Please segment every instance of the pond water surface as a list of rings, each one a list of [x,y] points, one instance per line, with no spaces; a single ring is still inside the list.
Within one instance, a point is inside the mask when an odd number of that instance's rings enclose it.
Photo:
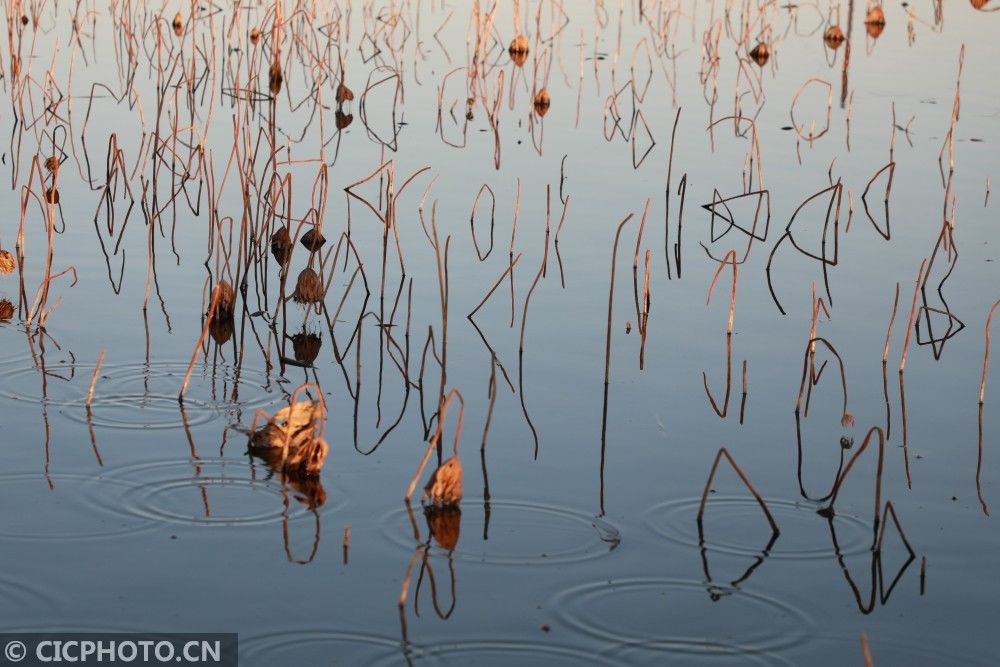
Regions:
[[[238,632],[242,665],[686,664],[839,665],[886,665],[997,664],[1000,531],[990,514],[1000,503],[1000,370],[984,369],[990,312],[998,297],[998,205],[989,178],[1000,179],[997,2],[917,2],[876,5],[671,0],[470,2],[5,3],[9,29],[3,55],[1,244],[16,266],[0,278],[0,542],[0,622],[6,630]],[[308,475],[247,454],[248,431],[288,404],[322,396],[327,457]],[[421,490],[438,463],[452,456],[459,413],[463,496],[457,507],[422,507]],[[209,309],[222,281],[236,288],[231,319]],[[292,295],[305,267],[319,275],[319,296]],[[287,228],[294,248],[284,265],[269,241]],[[431,439],[440,446],[403,502]],[[327,238],[314,252],[295,241],[312,229]],[[508,49],[521,34],[528,52]]]

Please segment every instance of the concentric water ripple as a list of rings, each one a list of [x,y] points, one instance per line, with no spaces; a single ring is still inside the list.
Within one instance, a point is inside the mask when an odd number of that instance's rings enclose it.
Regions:
[[[641,665],[652,665],[659,666],[665,664],[694,665],[709,664],[756,665],[775,667],[793,667],[796,663],[777,654],[738,647],[734,645],[707,643],[698,646],[686,644],[680,646],[670,641],[661,642],[651,641],[617,645],[601,651],[601,655],[614,660],[614,664]]]
[[[303,630],[271,633],[253,636],[246,640],[240,639],[240,661],[245,664],[266,666],[277,665],[316,665],[323,664],[368,665],[392,663],[394,657],[404,663],[403,650],[400,638],[392,638],[358,632],[315,630]]]
[[[736,555],[758,556],[768,543],[772,534],[760,507],[754,498],[712,495],[706,507],[704,538],[708,549]],[[768,499],[767,504],[781,531],[769,554],[774,559],[811,559],[833,557],[835,553],[827,520],[817,515],[813,504]],[[700,497],[666,502],[655,505],[646,512],[647,522],[655,532],[673,541],[690,546],[699,546],[697,515],[700,504]],[[871,548],[873,535],[871,526],[859,518],[844,514],[835,514],[833,522],[841,555],[863,553]]]
[[[114,470],[101,478],[106,481],[129,481],[127,487],[114,504],[113,509],[128,516],[162,522],[201,526],[252,526],[281,522],[286,516],[286,498],[288,519],[293,521],[308,514],[307,506],[298,501],[295,489],[283,487],[277,478],[267,479],[267,469],[258,467],[254,479],[254,469],[243,459],[183,459],[139,464]],[[331,510],[336,505],[328,500],[323,510]]]
[[[236,370],[229,366],[208,367],[196,366],[185,395],[183,415],[176,399],[188,366],[184,362],[154,361],[148,367],[142,363],[107,364],[102,367],[96,386],[89,417],[85,408],[93,367],[62,362],[46,365],[44,379],[40,368],[31,364],[0,368],[0,395],[15,400],[56,406],[70,420],[110,428],[168,429],[201,424],[221,416],[230,417],[237,410],[251,412],[274,401],[279,392],[276,388],[266,389],[267,379],[263,372],[243,368],[237,379]]]
[[[530,667],[535,665],[542,667],[565,665],[571,667],[582,665],[607,666],[621,664],[610,657],[604,657],[593,652],[570,647],[537,642],[532,642],[493,640],[494,641],[464,641],[453,643],[444,643],[422,648],[420,664],[439,665],[446,666],[450,665],[463,666],[480,664],[485,665],[516,665],[520,667]]]
[[[994,667],[1000,663],[997,659],[1000,653],[994,644],[984,647],[971,647],[960,645],[946,633],[928,633],[912,632],[902,636],[885,636],[879,629],[873,628],[866,632],[870,652],[875,665],[904,665],[908,667],[934,667],[958,665],[965,667]],[[817,662],[816,656],[825,656],[824,664],[838,664],[833,661],[834,656],[842,655],[844,646],[857,647],[857,656],[861,654],[858,634],[838,634],[820,636],[803,650],[794,652],[793,658],[796,664],[809,664]]]
[[[57,607],[54,597],[37,587],[21,579],[4,574],[0,579],[0,597],[3,601],[3,605],[6,609],[16,611],[20,619],[35,613],[50,615]]]
[[[731,588],[723,597],[710,597],[703,583],[663,578],[634,578],[611,581],[598,581],[571,588],[551,599],[545,607],[553,610],[564,624],[588,636],[610,642],[630,650],[655,647],[657,651],[708,658],[769,653],[802,645],[808,641],[811,622],[804,612],[784,602],[755,593]]]
[[[600,557],[617,547],[621,539],[616,527],[604,520],[566,508],[515,501],[491,500],[488,539],[483,540],[484,512],[482,499],[467,499],[462,502],[461,535],[453,552],[453,557],[466,561],[499,565],[567,563]],[[389,537],[395,543],[408,548],[413,546],[413,533],[404,507],[383,517],[382,522]],[[428,530],[420,508],[415,508],[414,512],[423,537],[428,537]]]
[[[0,538],[33,541],[62,542],[73,540],[101,539],[137,533],[152,528],[154,524],[142,517],[124,517],[110,509],[110,505],[119,497],[130,490],[130,485],[120,480],[109,480],[95,484],[95,478],[87,475],[62,473],[46,475],[35,473],[0,475],[0,502],[5,508],[30,507],[31,511],[5,512],[0,520]]]

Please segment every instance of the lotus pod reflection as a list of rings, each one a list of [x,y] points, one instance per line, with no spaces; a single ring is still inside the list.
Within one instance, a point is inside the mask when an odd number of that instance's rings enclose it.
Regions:
[[[353,121],[353,114],[346,114],[338,108],[335,112],[335,125],[338,130],[346,129]]]
[[[234,322],[232,317],[228,316],[212,318],[209,328],[209,333],[214,341],[219,345],[223,345],[231,339],[234,332]]]
[[[429,532],[438,545],[449,552],[455,549],[459,540],[461,520],[461,510],[456,504],[440,506],[432,505],[424,508],[424,513]]]
[[[318,356],[322,346],[322,339],[320,335],[303,331],[292,336],[292,340],[293,352],[295,360],[306,365],[312,365]]]

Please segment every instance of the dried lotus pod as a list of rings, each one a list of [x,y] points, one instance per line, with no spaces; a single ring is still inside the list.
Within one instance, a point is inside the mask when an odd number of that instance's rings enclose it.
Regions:
[[[462,500],[462,467],[459,459],[456,455],[445,460],[431,476],[424,490],[424,499],[434,505],[456,505]]]
[[[325,244],[326,240],[322,233],[314,228],[311,228],[301,235],[300,240],[301,244],[311,251],[317,251]]]
[[[53,187],[47,189],[44,197],[47,202],[54,205],[58,205],[60,202],[60,195],[58,189]]]
[[[292,336],[292,344],[294,357],[296,361],[306,365],[312,365],[318,356],[322,346],[322,339],[320,335],[303,331]]]
[[[280,422],[282,430],[294,435],[305,429],[310,430],[317,428],[323,416],[323,406],[319,401],[298,401],[277,411],[272,418],[273,423]]]
[[[843,428],[848,428],[854,426],[855,422],[853,415],[845,412],[842,416],[841,423]]]
[[[876,5],[869,10],[866,16],[865,24],[880,24],[884,25],[886,23],[884,10],[880,6]]]
[[[281,428],[273,424],[268,424],[253,433],[249,449],[250,453],[262,459],[273,469],[297,475],[315,475],[321,470],[330,447],[323,438],[310,436],[286,439],[286,434]],[[322,498],[325,502],[325,493]]]
[[[456,548],[460,536],[461,510],[457,505],[448,505],[444,506],[428,506],[423,509],[429,532],[438,545],[450,552]]]
[[[522,66],[526,61],[529,51],[529,44],[527,38],[522,34],[518,34],[512,41],[509,47],[508,52],[513,62],[518,66]]]
[[[305,268],[299,274],[292,297],[296,302],[309,304],[322,302],[324,295],[324,287],[321,279],[312,268]]]
[[[184,24],[183,16],[178,12],[173,19],[172,25],[175,35],[181,36],[183,32]]]
[[[875,6],[866,14],[865,25],[867,34],[875,40],[881,35],[885,28],[886,24],[884,10],[879,6]]]
[[[215,309],[211,314],[214,319],[232,319],[235,307],[235,294],[233,289],[226,280],[222,280],[217,284],[216,289],[218,293]]]
[[[827,46],[832,49],[837,49],[845,40],[844,34],[842,30],[839,26],[835,25],[829,28],[824,34],[823,40]]]
[[[8,321],[14,316],[14,307],[11,301],[5,298],[0,299],[0,322]]]
[[[315,474],[321,469],[329,452],[329,446],[325,439],[317,436],[310,439],[288,453],[284,466],[285,470],[308,474]]]
[[[343,104],[345,102],[354,100],[354,92],[341,81],[336,90],[335,97],[338,106]]]
[[[21,23],[22,26],[26,26],[29,22],[29,19],[27,15],[22,15],[20,19]]]
[[[50,156],[44,161],[44,165],[45,169],[49,172],[55,172],[58,170],[60,163],[59,159],[55,156]]]
[[[277,96],[281,89],[283,81],[283,76],[280,64],[276,59],[271,65],[268,72],[269,84],[269,89],[272,96]]]
[[[769,46],[763,42],[758,42],[749,53],[750,57],[761,67],[767,64],[770,56]]]
[[[989,5],[990,0],[970,0],[972,5],[974,9],[980,10],[984,8],[988,3]]]
[[[292,243],[287,227],[280,227],[277,231],[272,234],[270,242],[272,254],[279,263],[283,265],[286,264],[291,255]]]
[[[0,250],[0,274],[11,274],[16,268],[16,263],[12,254],[6,250]]]
[[[250,32],[249,37],[251,44],[255,45],[259,42],[261,34],[259,28],[254,27]]]
[[[315,474],[320,472],[330,447],[321,435],[326,412],[322,401],[294,401],[302,386],[292,396],[290,404],[276,412],[272,417],[258,411],[267,418],[267,422],[262,428],[251,431],[249,447],[250,453],[263,459],[273,468],[291,474]],[[302,385],[310,386],[318,391],[316,385]]]
[[[535,96],[533,104],[535,112],[541,117],[544,117],[550,106],[550,97],[546,88],[542,88]]]

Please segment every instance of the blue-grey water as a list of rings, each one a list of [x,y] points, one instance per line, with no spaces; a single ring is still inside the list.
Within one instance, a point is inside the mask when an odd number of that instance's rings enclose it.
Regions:
[[[988,512],[1000,506],[1000,380],[994,359],[979,406],[989,311],[997,298],[997,147],[1000,137],[995,1],[885,3],[885,26],[867,25],[868,5],[684,1],[350,2],[194,3],[6,3],[0,246],[18,260],[0,290],[13,312],[0,323],[0,573],[0,622],[6,630],[239,632],[242,664],[864,664],[862,640],[876,665],[995,664],[1000,532]],[[307,381],[322,387],[330,452],[319,476],[294,479],[247,455],[247,433],[258,409],[273,415]],[[418,498],[438,459],[432,455],[408,512],[403,497],[433,434],[441,396],[455,388],[463,397],[461,512],[425,517]],[[317,225],[328,241],[316,255],[297,244],[284,283],[268,239],[285,224],[294,235]],[[237,286],[233,325],[203,328],[212,289],[221,279]],[[330,282],[322,306],[307,308],[288,297],[307,264]],[[702,523],[697,518],[713,462],[723,446],[759,493],[779,532],[725,458],[711,482]],[[738,264],[732,334],[726,335],[734,269],[718,264],[732,250]],[[445,419],[442,456],[450,456],[458,409],[454,400]],[[519,32],[530,46],[520,66],[507,51]],[[839,475],[877,426],[827,511]],[[517,257],[517,265],[472,319],[466,318]],[[447,248],[446,325],[439,275]],[[269,90],[268,66],[278,60],[281,88]],[[835,24],[845,39],[832,49],[823,36]],[[769,48],[761,66],[749,54],[759,41]],[[543,87],[552,100],[546,109],[532,103]],[[337,105],[341,80],[354,96]],[[898,307],[882,364],[898,284]],[[185,399],[177,399],[194,353]],[[649,250],[649,301],[642,298]]]

